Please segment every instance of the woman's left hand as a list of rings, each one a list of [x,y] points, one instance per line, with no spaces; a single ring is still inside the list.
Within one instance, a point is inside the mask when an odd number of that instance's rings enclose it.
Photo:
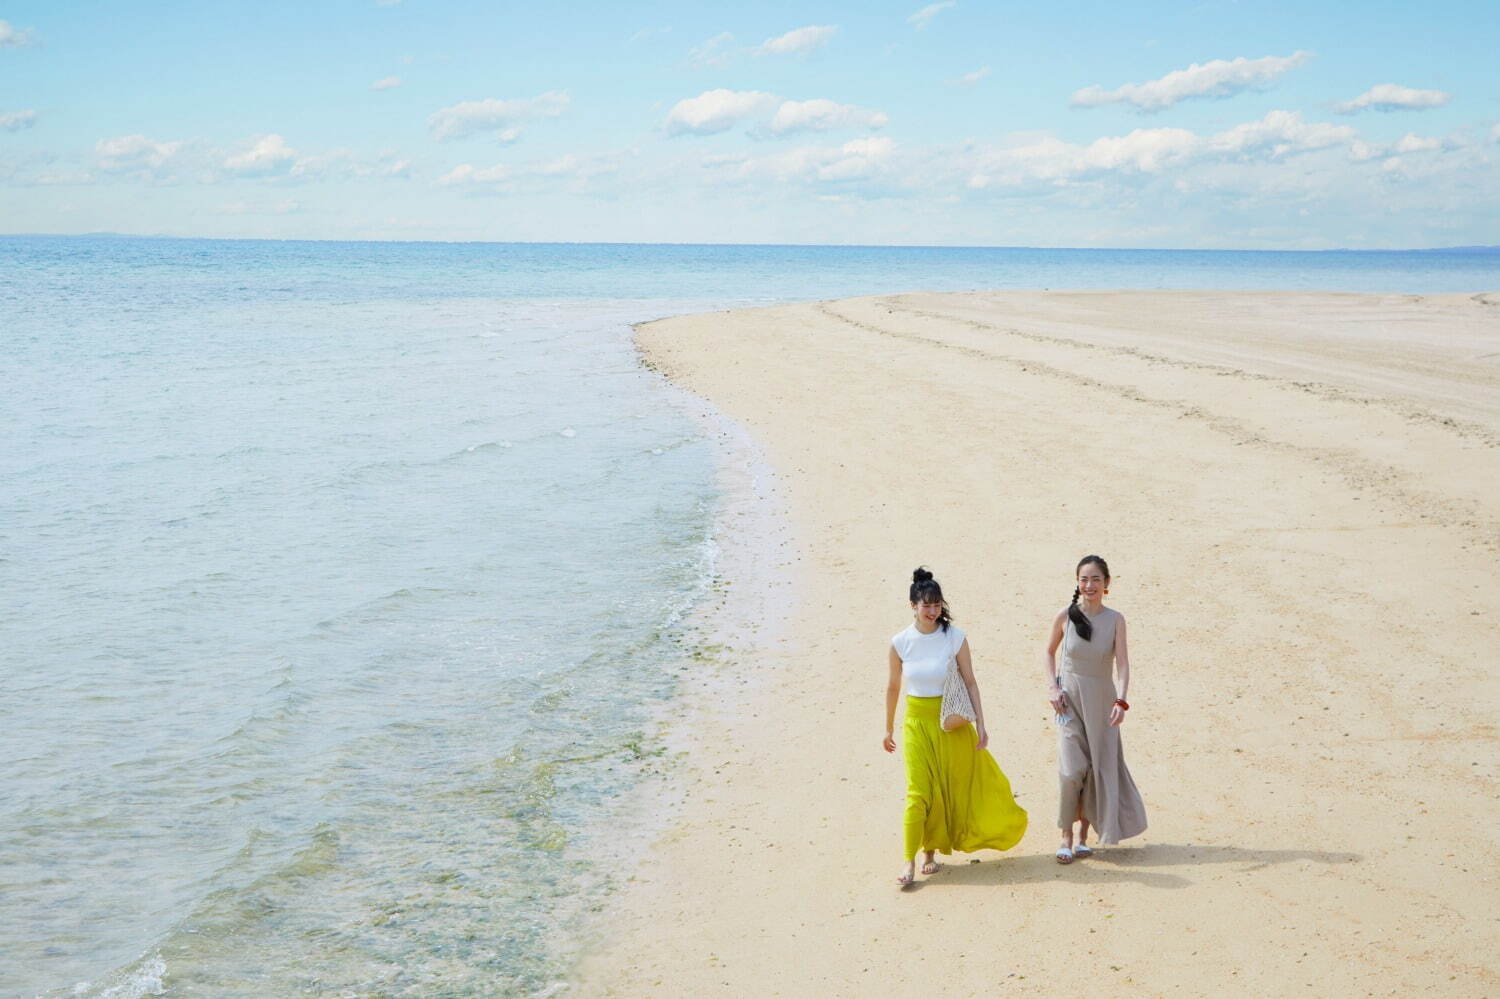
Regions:
[[[1119,726],[1123,721],[1125,717],[1125,710],[1116,704],[1111,707],[1108,721],[1111,726]]]
[[[987,749],[988,739],[988,735],[987,730],[982,727],[978,729],[978,741],[975,749],[982,750]]]

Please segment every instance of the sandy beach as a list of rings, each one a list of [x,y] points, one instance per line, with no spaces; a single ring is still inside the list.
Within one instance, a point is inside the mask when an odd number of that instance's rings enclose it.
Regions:
[[[684,693],[670,827],[616,901],[574,994],[590,996],[1309,995],[1500,995],[1500,751],[1500,296],[1167,292],[1000,292],[886,296],[667,319],[636,330],[644,362],[740,425],[775,473],[766,497],[786,518],[773,552],[742,535],[760,570],[724,565],[729,600],[753,596],[774,628],[729,644]],[[1011,852],[947,857],[944,871],[899,891],[902,762],[880,751],[887,640],[910,621],[905,588],[916,565],[932,567],[970,639],[996,757],[1032,818],[1026,838]],[[1146,834],[1065,868],[1054,863],[1055,744],[1038,655],[1050,620],[1071,594],[1073,564],[1087,552],[1106,556],[1115,574],[1108,603],[1128,617],[1134,670],[1123,744],[1152,821]]]

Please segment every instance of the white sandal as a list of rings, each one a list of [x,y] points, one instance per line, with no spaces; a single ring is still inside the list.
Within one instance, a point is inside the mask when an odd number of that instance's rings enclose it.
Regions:
[[[1076,859],[1086,859],[1090,857],[1094,854],[1094,850],[1085,844],[1080,843],[1073,848],[1073,854]]]
[[[1058,849],[1055,855],[1057,863],[1065,865],[1071,863],[1074,858],[1074,852],[1071,847],[1063,846]]]

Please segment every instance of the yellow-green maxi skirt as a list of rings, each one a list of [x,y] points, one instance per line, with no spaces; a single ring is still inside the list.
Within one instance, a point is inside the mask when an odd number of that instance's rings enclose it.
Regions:
[[[905,763],[908,787],[904,826],[906,858],[910,860],[921,850],[972,853],[982,849],[1007,850],[1021,840],[1027,826],[1027,813],[1015,802],[1008,779],[988,751],[977,749],[977,732],[971,724],[946,732],[940,722],[941,697],[907,697],[903,727]]]

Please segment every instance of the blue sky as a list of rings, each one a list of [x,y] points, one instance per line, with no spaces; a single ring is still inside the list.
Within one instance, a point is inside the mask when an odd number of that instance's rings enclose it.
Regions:
[[[1273,248],[1410,247],[1500,243],[1500,4],[1086,3],[1056,6],[980,3],[565,4],[558,8],[452,0],[208,3],[0,2],[0,232],[116,232],[278,238],[920,244]]]

